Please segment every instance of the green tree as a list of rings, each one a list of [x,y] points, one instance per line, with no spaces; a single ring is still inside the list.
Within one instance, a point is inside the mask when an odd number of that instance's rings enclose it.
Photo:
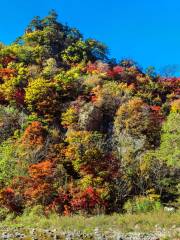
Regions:
[[[180,111],[171,111],[169,115],[163,125],[162,129],[161,142],[159,150],[157,152],[157,157],[158,157],[166,162],[167,162],[168,165],[176,167],[180,167]]]
[[[18,175],[17,168],[18,162],[18,158],[17,153],[15,149],[15,141],[14,141],[10,139],[1,144],[0,147],[0,188],[7,186],[10,184],[14,177]]]

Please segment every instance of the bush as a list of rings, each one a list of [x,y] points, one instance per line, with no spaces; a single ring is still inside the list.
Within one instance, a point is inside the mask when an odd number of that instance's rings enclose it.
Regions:
[[[4,221],[6,218],[9,212],[6,208],[0,208],[0,221]]]
[[[33,207],[29,207],[25,209],[23,215],[26,216],[31,216],[29,217],[38,216],[43,216],[44,214],[44,209],[42,205],[37,205]]]
[[[160,199],[154,199],[149,196],[139,196],[131,200],[129,200],[127,201],[124,206],[124,210],[128,213],[139,213],[143,212],[144,213],[149,212],[155,210],[159,210],[161,208],[161,204],[159,200]]]

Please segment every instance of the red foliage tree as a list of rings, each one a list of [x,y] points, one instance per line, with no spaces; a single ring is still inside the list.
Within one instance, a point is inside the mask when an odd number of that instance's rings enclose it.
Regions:
[[[8,187],[9,188],[3,189],[0,193],[0,200],[1,206],[2,206],[6,207],[9,211],[19,213],[22,211],[22,197],[21,199],[20,195],[16,194],[14,190],[12,188]]]
[[[47,160],[40,163],[31,165],[29,168],[29,176],[30,176],[29,180],[25,189],[26,189],[24,193],[26,199],[28,199],[28,201],[32,203],[35,202],[39,202],[45,204],[48,202],[49,203],[53,197],[53,183],[52,185],[53,180],[55,167],[53,162]]]
[[[1,69],[0,70],[0,80],[1,82],[6,79],[8,79],[12,76],[14,76],[15,72],[15,70],[8,68],[3,68]]]
[[[14,97],[15,100],[18,105],[24,105],[25,92],[24,89],[18,89],[15,94]]]
[[[74,196],[70,203],[71,207],[73,211],[77,211],[81,210],[86,212],[89,213],[93,213],[93,209],[94,210],[99,207],[101,207],[101,208],[106,206],[106,204],[101,198],[95,189],[91,187],[87,187],[84,191],[78,191]]]
[[[36,145],[43,145],[43,144],[45,141],[47,134],[46,130],[45,129],[40,122],[36,121],[35,121],[31,123],[26,129],[22,138],[22,142],[23,144],[31,146]]]

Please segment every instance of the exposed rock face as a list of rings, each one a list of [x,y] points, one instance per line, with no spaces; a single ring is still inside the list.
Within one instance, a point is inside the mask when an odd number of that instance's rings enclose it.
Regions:
[[[123,131],[118,134],[115,132],[114,138],[116,143],[117,150],[119,155],[122,159],[123,160],[125,160],[128,156],[132,158],[132,159],[136,159],[140,157],[143,152],[143,150],[146,144],[146,136],[134,137],[129,134],[125,131]]]
[[[103,113],[102,113],[101,109],[95,106],[91,103],[86,103],[80,110],[79,115],[79,119],[78,124],[80,129],[88,131],[96,131],[100,130],[100,128],[102,121],[103,117]]]

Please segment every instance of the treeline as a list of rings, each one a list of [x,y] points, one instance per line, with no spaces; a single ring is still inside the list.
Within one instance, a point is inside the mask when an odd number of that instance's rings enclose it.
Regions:
[[[153,68],[148,68],[145,72],[132,60],[124,59],[118,63],[114,60],[109,59],[107,46],[93,39],[84,39],[82,35],[78,30],[62,24],[57,21],[57,14],[52,10],[49,15],[42,19],[36,16],[27,28],[24,35],[8,46],[0,44],[0,199],[1,207],[8,212],[20,214],[26,209],[40,204],[46,214],[53,211],[62,214],[68,214],[80,212],[91,214],[119,212],[131,208],[133,212],[140,205],[145,204],[149,210],[169,203],[178,204],[178,187],[180,172],[180,78],[174,77],[166,78],[156,74]]]

